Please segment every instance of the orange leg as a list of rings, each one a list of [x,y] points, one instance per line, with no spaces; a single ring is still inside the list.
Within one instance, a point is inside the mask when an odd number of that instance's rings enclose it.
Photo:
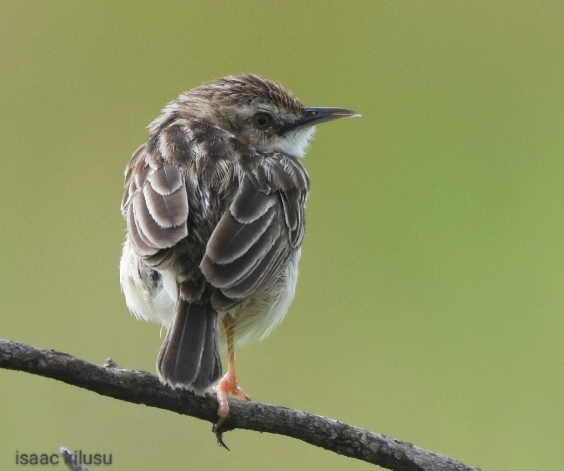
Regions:
[[[249,401],[251,399],[237,384],[235,368],[235,358],[233,334],[233,325],[234,321],[230,315],[226,314],[223,321],[226,334],[228,353],[228,371],[214,388],[213,391],[216,395],[219,404],[218,413],[219,419],[214,428],[215,431],[219,430],[229,413],[228,395],[231,394],[241,399]]]

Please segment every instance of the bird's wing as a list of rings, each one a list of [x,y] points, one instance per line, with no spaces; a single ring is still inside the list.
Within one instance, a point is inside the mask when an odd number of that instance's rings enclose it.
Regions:
[[[309,186],[308,174],[297,159],[281,154],[274,154],[262,158],[253,168],[247,168],[239,191],[214,230],[206,248],[206,252],[200,267],[206,278],[214,287],[218,288],[223,296],[216,295],[216,303],[225,308],[231,303],[246,299],[279,273],[282,265],[301,244],[304,232],[304,206]]]
[[[166,162],[149,151],[145,144],[139,148],[133,156],[126,170],[126,189],[122,203],[122,211],[126,217],[129,236],[135,250],[149,265],[157,266],[167,258],[169,251],[165,250],[173,246],[187,235],[188,202],[184,177],[180,169],[175,165]]]

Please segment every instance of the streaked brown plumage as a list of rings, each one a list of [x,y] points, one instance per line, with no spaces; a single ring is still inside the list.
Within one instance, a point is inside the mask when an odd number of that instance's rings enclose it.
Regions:
[[[249,399],[237,386],[234,368],[234,345],[265,336],[281,321],[293,298],[297,276],[297,265],[305,229],[304,207],[309,189],[309,176],[300,161],[316,124],[341,117],[354,116],[354,112],[336,108],[307,108],[289,92],[276,84],[253,75],[241,75],[217,80],[187,92],[165,107],[161,115],[149,127],[149,140],[133,154],[125,173],[125,192],[121,207],[128,229],[120,267],[120,279],[129,309],[139,318],[161,322],[169,330],[156,364],[159,376],[164,383],[201,394],[212,391],[218,396],[220,425],[228,413],[227,393]],[[221,364],[218,351],[218,336],[224,334],[229,350],[229,370],[220,382]]]

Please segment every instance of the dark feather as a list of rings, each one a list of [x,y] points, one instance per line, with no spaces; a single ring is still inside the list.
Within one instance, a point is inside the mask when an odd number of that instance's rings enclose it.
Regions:
[[[220,289],[222,294],[213,296],[214,306],[233,306],[232,300],[244,300],[263,287],[280,273],[284,268],[284,263],[303,240],[304,226],[304,206],[309,183],[307,175],[298,160],[283,154],[269,154],[267,158],[257,158],[254,169],[247,154],[245,163],[249,171],[229,209],[222,217],[208,242],[200,267],[207,280],[215,287]]]
[[[179,298],[176,308],[175,318],[160,352],[157,364],[158,373],[162,381],[174,387],[180,387],[193,390],[198,393],[204,393],[207,388],[218,380],[221,374],[221,367],[217,342],[217,315],[208,301],[201,304],[191,304]]]
[[[142,188],[145,184],[150,174],[155,172],[155,170],[149,166],[149,164],[145,161],[139,163],[142,165],[137,164],[139,168],[134,174],[135,178],[131,181],[135,184],[135,188]]]
[[[169,195],[175,192],[183,186],[183,177],[179,168],[170,164],[165,164],[154,172],[147,178],[154,190],[162,195]]]
[[[203,349],[198,373],[192,384],[194,390],[203,392],[212,384],[219,380],[221,373],[221,362],[217,342],[217,316],[214,311],[213,316],[209,315],[206,316],[206,326]]]
[[[127,218],[128,230],[129,236],[135,250],[140,257],[148,257],[154,255],[156,252],[155,247],[146,240],[140,231],[137,224],[136,219],[134,215],[134,210],[133,205],[129,205],[127,213]]]
[[[211,301],[213,307],[216,311],[220,312],[224,312],[233,309],[236,305],[240,303],[240,299],[233,299],[228,297],[223,294],[221,290],[214,290],[212,294]]]
[[[275,223],[274,218],[270,218],[271,222],[263,233],[258,238],[254,239],[254,243],[239,257],[228,263],[223,264],[214,262],[206,253],[200,266],[207,280],[214,286],[220,288],[229,288],[239,283],[250,271],[254,270],[269,251],[277,239],[281,237],[279,225]],[[224,218],[233,220],[230,214],[225,214]],[[251,229],[248,224],[245,229]]]
[[[291,252],[287,248],[287,243],[281,238],[277,238],[275,242],[252,270],[248,271],[237,283],[225,289],[222,289],[223,294],[230,298],[239,299],[246,299],[261,287],[266,285],[275,275],[279,273],[284,266],[283,262],[288,258]]]
[[[139,173],[145,162],[144,155],[146,147],[146,144],[142,144],[144,145],[139,146],[133,154],[126,168],[125,173],[125,187],[127,188],[130,182],[134,177],[135,175]]]
[[[169,249],[162,249],[155,253],[154,255],[144,258],[144,263],[151,267],[151,268],[163,270],[169,267],[173,260],[174,253],[172,249],[168,248]]]
[[[224,265],[230,263],[246,254],[252,247],[257,245],[259,240],[273,224],[273,220],[276,214],[276,209],[271,207],[261,218],[249,223],[242,223],[235,219],[230,212],[226,212],[214,230],[214,236],[207,245],[206,255],[215,263]]]
[[[289,242],[292,247],[299,247],[302,243],[305,230],[304,217],[305,195],[303,192],[297,189],[291,189],[280,192],[281,201],[284,209],[284,214],[286,223],[289,233]]]
[[[132,198],[133,213],[138,230],[143,239],[147,241],[149,245],[158,249],[171,247],[187,235],[187,227],[186,222],[179,226],[166,228],[163,227],[151,216],[144,193],[138,193]]]
[[[256,187],[251,182],[249,179],[245,179],[237,196],[231,205],[229,209],[236,220],[242,223],[249,223],[254,221],[264,215],[268,209],[274,205],[275,201],[271,196],[261,191],[257,191]]]
[[[183,187],[170,194],[166,195],[161,194],[155,191],[149,182],[143,188],[143,195],[149,212],[154,221],[158,223],[160,227],[165,229],[185,225],[188,214],[188,203],[185,189]]]

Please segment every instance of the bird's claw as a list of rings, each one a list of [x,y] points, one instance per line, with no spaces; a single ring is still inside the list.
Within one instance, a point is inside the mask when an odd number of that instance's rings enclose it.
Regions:
[[[223,432],[221,429],[221,423],[218,427],[218,424],[214,424],[212,428],[212,431],[215,435],[218,446],[222,447],[229,451],[231,451],[230,450],[223,440]]]

